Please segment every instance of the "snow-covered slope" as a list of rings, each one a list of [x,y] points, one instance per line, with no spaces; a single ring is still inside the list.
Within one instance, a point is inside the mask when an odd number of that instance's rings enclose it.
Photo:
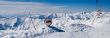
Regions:
[[[103,13],[99,16],[95,16],[95,15],[97,12],[88,13],[84,12],[82,13],[50,13],[47,15],[48,14],[44,15],[46,14],[40,14],[25,16],[13,17],[9,18],[3,17],[0,18],[0,38],[109,38],[110,36],[109,37],[110,33],[110,29],[109,31],[110,27],[110,15],[107,13]],[[48,18],[46,17],[51,18],[52,18],[53,23],[49,26],[51,27],[46,26],[44,22],[45,18]],[[62,30],[62,32],[61,32],[57,30]]]

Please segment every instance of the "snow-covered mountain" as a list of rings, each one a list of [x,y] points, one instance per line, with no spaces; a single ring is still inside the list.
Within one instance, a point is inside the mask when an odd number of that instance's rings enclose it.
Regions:
[[[3,38],[109,38],[110,32],[109,27],[110,29],[110,14],[108,13],[103,13],[103,11],[101,15],[100,13],[100,16],[95,15],[99,12],[86,13],[88,12],[82,12],[80,13],[49,13],[48,15],[46,14],[38,14],[26,16],[21,16],[8,18],[6,17],[0,17],[0,37]],[[51,18],[52,20],[52,24],[49,26],[51,27],[47,27],[44,22],[45,18]],[[61,31],[58,31],[59,30]]]

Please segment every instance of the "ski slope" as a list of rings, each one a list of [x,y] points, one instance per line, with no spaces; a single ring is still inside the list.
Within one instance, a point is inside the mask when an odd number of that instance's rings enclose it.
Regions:
[[[0,38],[109,38],[110,36],[110,17],[109,13],[110,15],[109,11],[108,13],[102,12],[101,16],[98,16],[98,17],[94,15],[98,12],[95,11],[94,12],[84,13],[85,12],[77,13],[48,13],[48,15],[46,14],[37,14],[26,16],[10,17],[12,18],[2,17],[1,15],[0,20]],[[65,31],[63,32],[55,31],[55,30],[51,28],[46,26],[44,22],[44,21],[46,17],[48,17],[52,18],[53,23],[49,26],[52,26],[56,28]]]

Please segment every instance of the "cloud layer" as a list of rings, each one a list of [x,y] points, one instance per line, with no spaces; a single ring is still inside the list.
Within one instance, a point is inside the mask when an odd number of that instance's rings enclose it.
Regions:
[[[56,6],[44,3],[38,3],[24,2],[12,2],[0,1],[0,15],[4,15],[15,14],[27,14],[31,13],[31,14],[44,13],[64,13],[66,9],[67,11],[67,8],[63,8],[66,6]]]

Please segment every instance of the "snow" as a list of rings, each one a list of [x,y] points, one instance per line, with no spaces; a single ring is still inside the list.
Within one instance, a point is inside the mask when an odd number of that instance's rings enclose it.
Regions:
[[[102,12],[101,16],[95,16],[96,12],[94,11],[95,12],[83,13],[85,12],[81,13],[57,13],[41,14],[36,14],[29,16],[31,15],[27,16],[21,16],[8,18],[4,17],[0,18],[0,38],[109,38],[110,36],[110,29],[109,31],[110,27],[110,15],[107,14],[109,13]],[[46,17],[52,18],[53,23],[49,26],[51,27],[46,26],[44,22],[44,21]],[[56,31],[58,30],[63,30],[62,32]]]

